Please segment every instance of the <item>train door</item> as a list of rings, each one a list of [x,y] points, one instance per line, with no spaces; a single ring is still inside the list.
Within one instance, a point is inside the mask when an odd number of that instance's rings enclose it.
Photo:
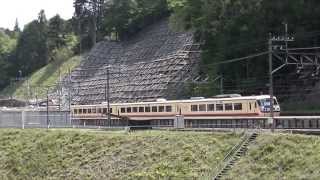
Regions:
[[[248,101],[248,113],[256,113],[257,111],[257,105],[255,101]]]
[[[178,103],[176,103],[175,105],[176,109],[175,113],[176,111],[176,115],[182,115],[182,105]]]
[[[250,113],[254,113],[255,111],[255,103],[253,101],[249,101],[250,105],[249,103],[249,111]]]
[[[259,112],[259,107],[257,101],[252,102],[254,103],[254,112],[258,114]]]
[[[248,103],[247,112],[247,113],[251,113],[252,111],[252,105],[251,101],[248,101],[247,105]]]

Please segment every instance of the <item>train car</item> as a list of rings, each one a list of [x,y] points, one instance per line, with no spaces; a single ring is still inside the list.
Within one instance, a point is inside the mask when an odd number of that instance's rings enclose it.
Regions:
[[[160,120],[169,120],[174,118],[178,115],[184,116],[185,119],[200,119],[204,118],[207,119],[215,117],[224,117],[228,116],[233,117],[257,117],[270,116],[270,95],[249,96],[231,95],[221,95],[211,98],[205,98],[199,97],[186,100],[171,100],[159,99],[153,102],[122,103],[110,104],[110,111],[113,120],[118,119],[119,121],[119,117],[124,117],[130,120],[137,121]],[[73,117],[77,119],[97,121],[97,120],[104,121],[106,120],[106,115],[108,111],[106,103],[95,105],[84,105],[72,106],[73,110]],[[279,117],[280,111],[280,106],[275,96],[273,102],[274,115]],[[173,122],[168,121],[169,124]]]

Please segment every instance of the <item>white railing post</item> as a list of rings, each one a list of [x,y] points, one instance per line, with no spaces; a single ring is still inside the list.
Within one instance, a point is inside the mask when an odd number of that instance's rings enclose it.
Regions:
[[[25,111],[22,111],[21,114],[22,128],[23,129],[25,129]]]

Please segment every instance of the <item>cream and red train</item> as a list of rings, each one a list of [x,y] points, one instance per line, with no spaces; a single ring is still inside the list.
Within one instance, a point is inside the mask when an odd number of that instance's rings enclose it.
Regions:
[[[270,96],[268,95],[251,96],[229,95],[223,95],[221,96],[217,96],[213,98],[194,98],[187,100],[170,100],[160,99],[154,102],[121,103],[110,104],[110,111],[113,116],[111,118],[120,117],[125,117],[130,120],[135,120],[139,121],[146,120],[172,119],[178,115],[183,115],[185,119],[207,119],[211,117],[229,116],[232,117],[253,117],[270,116]],[[99,119],[105,120],[108,109],[106,103],[91,105],[76,105],[72,106],[73,118],[78,119],[92,120]],[[274,115],[277,116],[280,114],[280,107],[276,98],[274,97],[273,103]]]

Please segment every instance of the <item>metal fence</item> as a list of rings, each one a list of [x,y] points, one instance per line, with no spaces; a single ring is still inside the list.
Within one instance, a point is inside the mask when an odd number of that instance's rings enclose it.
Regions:
[[[46,111],[33,111],[15,110],[11,110],[9,111],[0,111],[0,128],[49,128],[72,127],[72,124],[69,112],[61,111],[51,111],[47,113]]]
[[[209,128],[214,129],[225,128],[234,129],[232,128],[241,129],[270,129],[271,125],[268,118],[264,117],[256,118],[231,118],[225,117],[206,119],[186,119],[182,116],[178,116],[174,117],[170,120],[167,119],[146,121],[141,124],[141,121],[136,121],[121,123],[121,119],[109,121],[110,123],[105,119],[92,119],[87,121],[77,118],[73,118],[68,111],[50,111],[23,109],[0,109],[0,128],[77,128],[110,129],[116,129],[128,127],[139,129],[173,128],[180,129],[189,128],[194,129]],[[276,129],[320,129],[320,116],[290,116],[286,117],[275,117],[274,121]]]

